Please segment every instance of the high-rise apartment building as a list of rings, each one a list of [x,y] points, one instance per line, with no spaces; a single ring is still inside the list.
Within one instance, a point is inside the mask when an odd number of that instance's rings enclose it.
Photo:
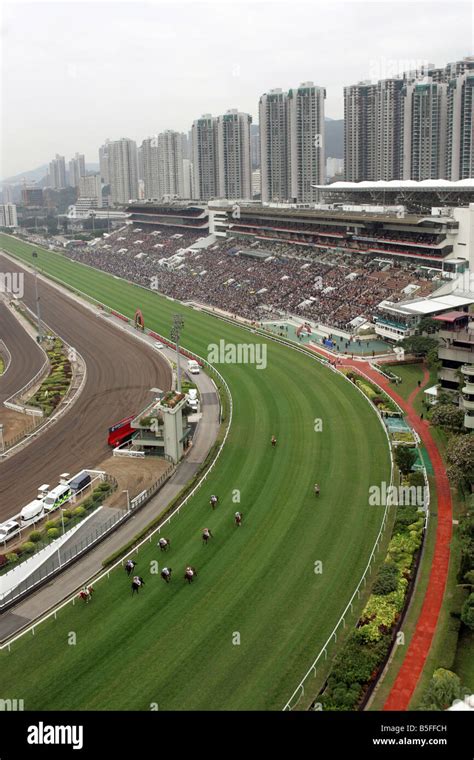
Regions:
[[[431,63],[417,71],[406,72],[396,77],[375,82],[364,82],[344,88],[344,159],[345,177],[347,181],[410,179],[416,180],[445,178],[452,181],[473,176],[474,168],[474,57],[468,57],[438,69]]]
[[[260,150],[261,174],[261,196],[263,202],[273,201],[284,202],[290,199],[289,145],[288,122],[288,94],[279,89],[274,89],[261,96],[259,103]]]
[[[446,174],[446,152],[447,104],[446,98],[447,90],[447,84],[433,81],[430,77],[420,81],[405,84],[402,93],[402,116],[403,134],[401,147],[403,164],[402,171],[402,179],[409,179],[420,181],[428,179],[445,178]]]
[[[106,139],[105,143],[99,148],[99,159],[100,173],[102,181],[105,185],[108,185],[110,181],[109,178],[109,146],[110,140]]]
[[[100,174],[94,174],[81,177],[79,183],[79,198],[86,198],[91,200],[91,207],[102,208],[102,183]]]
[[[161,196],[177,197],[184,198],[183,153],[183,134],[171,130],[167,130],[158,135],[158,166],[159,184],[161,191]]]
[[[324,88],[314,86],[313,82],[305,82],[295,89],[290,89],[288,93],[288,119],[290,199],[299,202],[315,202],[317,198],[317,192],[312,185],[325,183],[324,105],[325,93]]]
[[[66,187],[66,174],[65,157],[56,154],[55,158],[49,163],[49,186],[53,189],[61,189]]]
[[[208,200],[218,197],[218,159],[217,136],[217,120],[208,113],[193,122],[192,131],[193,164],[194,174],[194,199],[199,200]]]
[[[130,200],[137,199],[138,195],[138,172],[137,149],[135,141],[127,138],[120,138],[122,139],[110,142],[108,151],[109,157],[109,178],[112,204],[116,205],[121,204],[127,204]]]
[[[162,195],[159,179],[158,139],[157,135],[147,138],[142,142],[141,151],[143,167],[144,197],[147,199],[160,199]]]
[[[80,179],[86,175],[85,158],[84,154],[76,153],[74,157],[69,161],[69,171],[68,182],[69,186],[74,187],[79,187]]]
[[[218,175],[218,193],[219,197],[230,199],[251,199],[252,193],[251,159],[250,152],[250,133],[251,115],[244,113],[240,113],[237,109],[233,109],[221,116],[217,117],[216,123],[217,135]]]
[[[9,203],[4,204],[0,204],[0,227],[5,228],[14,228],[18,227],[17,208],[15,204]]]
[[[274,89],[261,96],[259,103],[261,193],[262,202],[313,202],[318,198],[312,185],[323,184],[325,180],[325,142],[324,109],[325,89],[310,82],[304,82],[297,88],[284,92],[280,89]]]

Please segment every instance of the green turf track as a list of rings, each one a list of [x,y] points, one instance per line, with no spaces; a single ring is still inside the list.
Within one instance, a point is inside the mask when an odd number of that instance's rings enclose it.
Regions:
[[[347,382],[311,358],[268,341],[268,369],[258,370],[253,366],[219,365],[234,397],[234,418],[227,444],[212,477],[165,531],[173,545],[165,560],[176,573],[170,586],[149,572],[151,559],[161,560],[154,542],[138,554],[138,569],[147,582],[139,596],[132,598],[123,568],[99,584],[92,604],[69,606],[57,616],[13,644],[10,654],[5,649],[0,656],[1,698],[24,698],[26,710],[103,709],[148,710],[153,702],[161,709],[281,709],[331,632],[348,601],[367,562],[382,519],[382,508],[367,506],[369,486],[390,478],[389,454],[385,434],[370,404]],[[205,357],[210,342],[249,342],[256,337],[242,329],[46,251],[39,250],[39,267],[130,316],[139,305],[148,326],[167,335],[173,312],[185,315],[182,344]],[[0,244],[17,256],[30,259],[32,247],[2,235]],[[240,489],[244,525],[239,529],[233,525],[232,489]],[[187,562],[197,567],[200,576],[191,587],[181,578]],[[216,536],[207,548],[201,545],[200,530],[209,526]],[[220,506],[212,514],[207,499],[214,492],[220,495]],[[321,485],[321,498],[315,499],[311,489],[316,479]],[[323,420],[323,432],[313,432],[314,418]],[[77,645],[68,646],[68,632],[77,633]],[[314,562],[323,561],[323,574],[314,574]],[[268,443],[274,433],[280,443],[274,451]],[[233,645],[233,633],[240,633],[240,645]]]

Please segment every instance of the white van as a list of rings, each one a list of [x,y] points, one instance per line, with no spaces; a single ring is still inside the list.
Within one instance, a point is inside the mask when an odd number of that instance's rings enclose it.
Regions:
[[[44,508],[44,503],[42,499],[36,499],[23,507],[20,513],[20,518],[22,523],[26,523],[36,518],[38,518],[43,514]]]
[[[44,499],[44,509],[47,513],[51,512],[69,502],[72,496],[72,490],[68,484],[58,486],[48,493]]]
[[[190,388],[188,392],[188,396],[189,400],[196,400],[197,398],[197,389],[195,388]]]
[[[188,363],[188,371],[192,374],[199,374],[200,372],[200,368],[198,362],[195,360],[189,360]]]

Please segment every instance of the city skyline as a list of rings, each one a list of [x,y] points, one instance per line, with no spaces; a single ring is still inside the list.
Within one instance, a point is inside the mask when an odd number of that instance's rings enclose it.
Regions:
[[[139,144],[148,136],[169,130],[187,133],[195,119],[205,112],[217,116],[233,108],[248,114],[258,123],[258,101],[262,94],[277,87],[287,91],[307,80],[326,90],[325,112],[329,118],[343,118],[343,88],[362,80],[375,80],[427,62],[440,66],[470,54],[472,47],[472,10],[469,3],[431,4],[427,15],[425,3],[340,3],[327,6],[302,3],[293,6],[294,25],[288,26],[285,7],[281,3],[234,4],[135,4],[114,2],[92,5],[78,3],[74,39],[70,38],[71,9],[77,4],[36,3],[17,7],[7,4],[4,15],[2,179],[46,163],[55,153],[72,157],[79,149],[89,162],[98,163],[98,149],[108,137],[118,140],[123,134]],[[47,30],[53,43],[46,49],[41,42]],[[34,122],[35,140],[27,138]],[[130,54],[123,55],[126,42]]]

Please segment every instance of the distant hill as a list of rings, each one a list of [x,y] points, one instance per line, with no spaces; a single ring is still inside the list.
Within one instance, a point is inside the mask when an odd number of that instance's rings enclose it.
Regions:
[[[45,179],[48,173],[49,165],[45,164],[35,169],[24,172],[1,180],[1,184],[16,184],[21,183],[24,179],[28,182],[36,182],[41,184],[41,181]],[[86,163],[86,171],[99,171],[99,163]],[[66,163],[66,169],[67,167],[67,161]]]
[[[337,120],[325,118],[325,147],[326,157],[340,158],[341,160],[344,156],[344,119]]]

